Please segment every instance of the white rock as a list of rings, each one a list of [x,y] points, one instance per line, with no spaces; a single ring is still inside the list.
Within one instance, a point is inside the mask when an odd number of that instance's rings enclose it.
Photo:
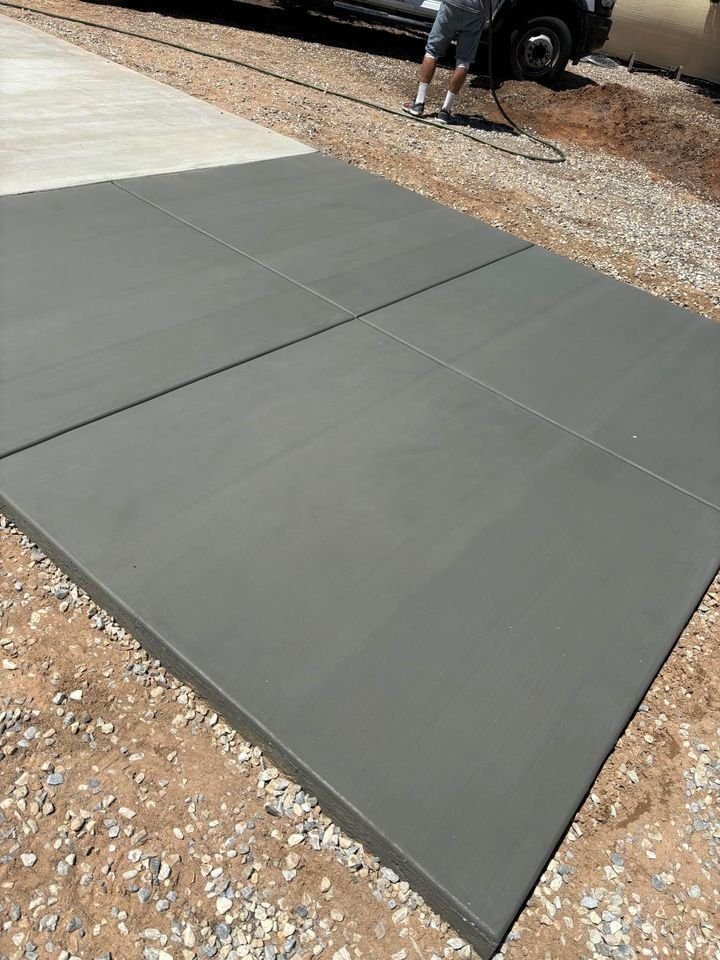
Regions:
[[[216,910],[219,915],[224,915],[232,909],[233,903],[230,899],[224,896],[220,896],[216,901]]]

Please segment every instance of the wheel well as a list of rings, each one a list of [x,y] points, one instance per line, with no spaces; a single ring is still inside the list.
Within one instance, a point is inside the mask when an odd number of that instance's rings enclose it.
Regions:
[[[574,0],[523,0],[518,0],[510,17],[510,22],[513,26],[518,22],[542,16],[555,16],[565,21],[570,29],[575,41],[581,28],[580,12]]]

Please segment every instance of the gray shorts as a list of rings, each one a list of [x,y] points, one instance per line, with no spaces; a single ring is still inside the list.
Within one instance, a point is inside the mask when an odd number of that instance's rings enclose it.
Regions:
[[[426,54],[437,60],[445,54],[451,42],[457,38],[456,61],[458,65],[470,66],[475,59],[484,25],[484,17],[475,12],[442,2],[437,14],[426,45]]]

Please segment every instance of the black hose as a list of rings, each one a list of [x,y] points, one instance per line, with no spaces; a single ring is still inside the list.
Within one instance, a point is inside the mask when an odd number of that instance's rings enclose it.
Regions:
[[[51,12],[8,0],[0,0],[0,6],[11,8],[63,21],[103,30],[169,47],[195,55],[228,63],[289,83],[352,102],[409,121],[426,124],[438,130],[439,125],[424,118],[410,116],[398,110],[317,84],[288,76],[276,71],[221,54],[213,53],[188,46],[184,44],[101,23]],[[489,141],[457,126],[443,127],[451,132],[501,152],[533,161],[549,163],[561,163],[566,161],[565,153],[554,144],[523,130],[514,123],[499,102],[490,73],[492,95],[502,115],[517,132],[549,149],[555,155],[549,157],[530,154]],[[494,15],[492,0],[489,27],[489,50],[492,55],[492,38]]]
[[[488,76],[490,83],[490,90],[495,103],[501,115],[512,128],[519,134],[535,142],[552,150],[558,155],[559,159],[554,161],[548,159],[547,162],[565,162],[566,156],[556,145],[533,134],[518,126],[505,110],[497,94],[493,71],[493,42],[495,15],[495,0],[490,0],[490,12],[488,28]]]

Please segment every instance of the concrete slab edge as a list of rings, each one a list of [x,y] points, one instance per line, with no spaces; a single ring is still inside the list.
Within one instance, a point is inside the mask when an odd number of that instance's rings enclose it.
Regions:
[[[94,578],[79,562],[0,491],[0,511],[20,529],[78,586],[82,589],[123,628],[180,680],[193,688],[232,726],[261,748],[265,754],[318,799],[324,811],[338,826],[411,883],[431,907],[464,936],[484,960],[491,960],[503,936],[490,930],[477,918],[470,916],[459,901],[430,879],[420,867],[393,844],[344,797],[339,794],[271,733],[252,715],[230,700],[211,679],[176,653],[168,639],[155,632],[111,590]]]
[[[55,562],[65,574],[105,610],[151,654],[179,679],[192,687],[198,693],[237,730],[261,747],[268,757],[317,797],[323,810],[347,834],[360,842],[385,865],[391,867],[425,899],[426,903],[466,939],[483,960],[492,960],[515,919],[509,921],[507,929],[493,931],[442,885],[433,880],[415,861],[394,844],[345,797],[338,793],[270,732],[263,724],[228,697],[214,681],[175,652],[169,639],[154,631],[113,591],[91,575],[89,571],[17,506],[0,489],[0,512],[15,524]],[[676,643],[720,569],[720,554],[707,579],[698,591],[690,610],[684,613],[674,642],[650,664],[637,703],[626,716],[621,717],[609,743],[607,752],[590,779],[579,788],[572,802],[572,809],[577,813],[589,794],[600,771],[674,648]],[[531,876],[516,917],[520,913],[549,861],[565,837],[571,821],[557,833],[548,849],[547,857]]]
[[[140,177],[153,176],[162,176],[182,173],[199,172],[225,167],[237,166],[240,161],[236,159],[230,159],[226,161],[203,162],[195,166],[171,166],[166,170],[149,173],[141,171],[134,173],[128,173],[120,177],[113,176],[80,178],[55,184],[43,184],[35,187],[16,189],[6,189],[0,182],[0,197],[28,196],[40,193],[52,192],[105,183],[116,183],[120,185],[125,179],[134,180]],[[276,157],[257,157],[259,158],[244,161],[242,165],[268,162]],[[296,155],[318,152],[313,148],[309,147],[304,151],[298,151]]]

